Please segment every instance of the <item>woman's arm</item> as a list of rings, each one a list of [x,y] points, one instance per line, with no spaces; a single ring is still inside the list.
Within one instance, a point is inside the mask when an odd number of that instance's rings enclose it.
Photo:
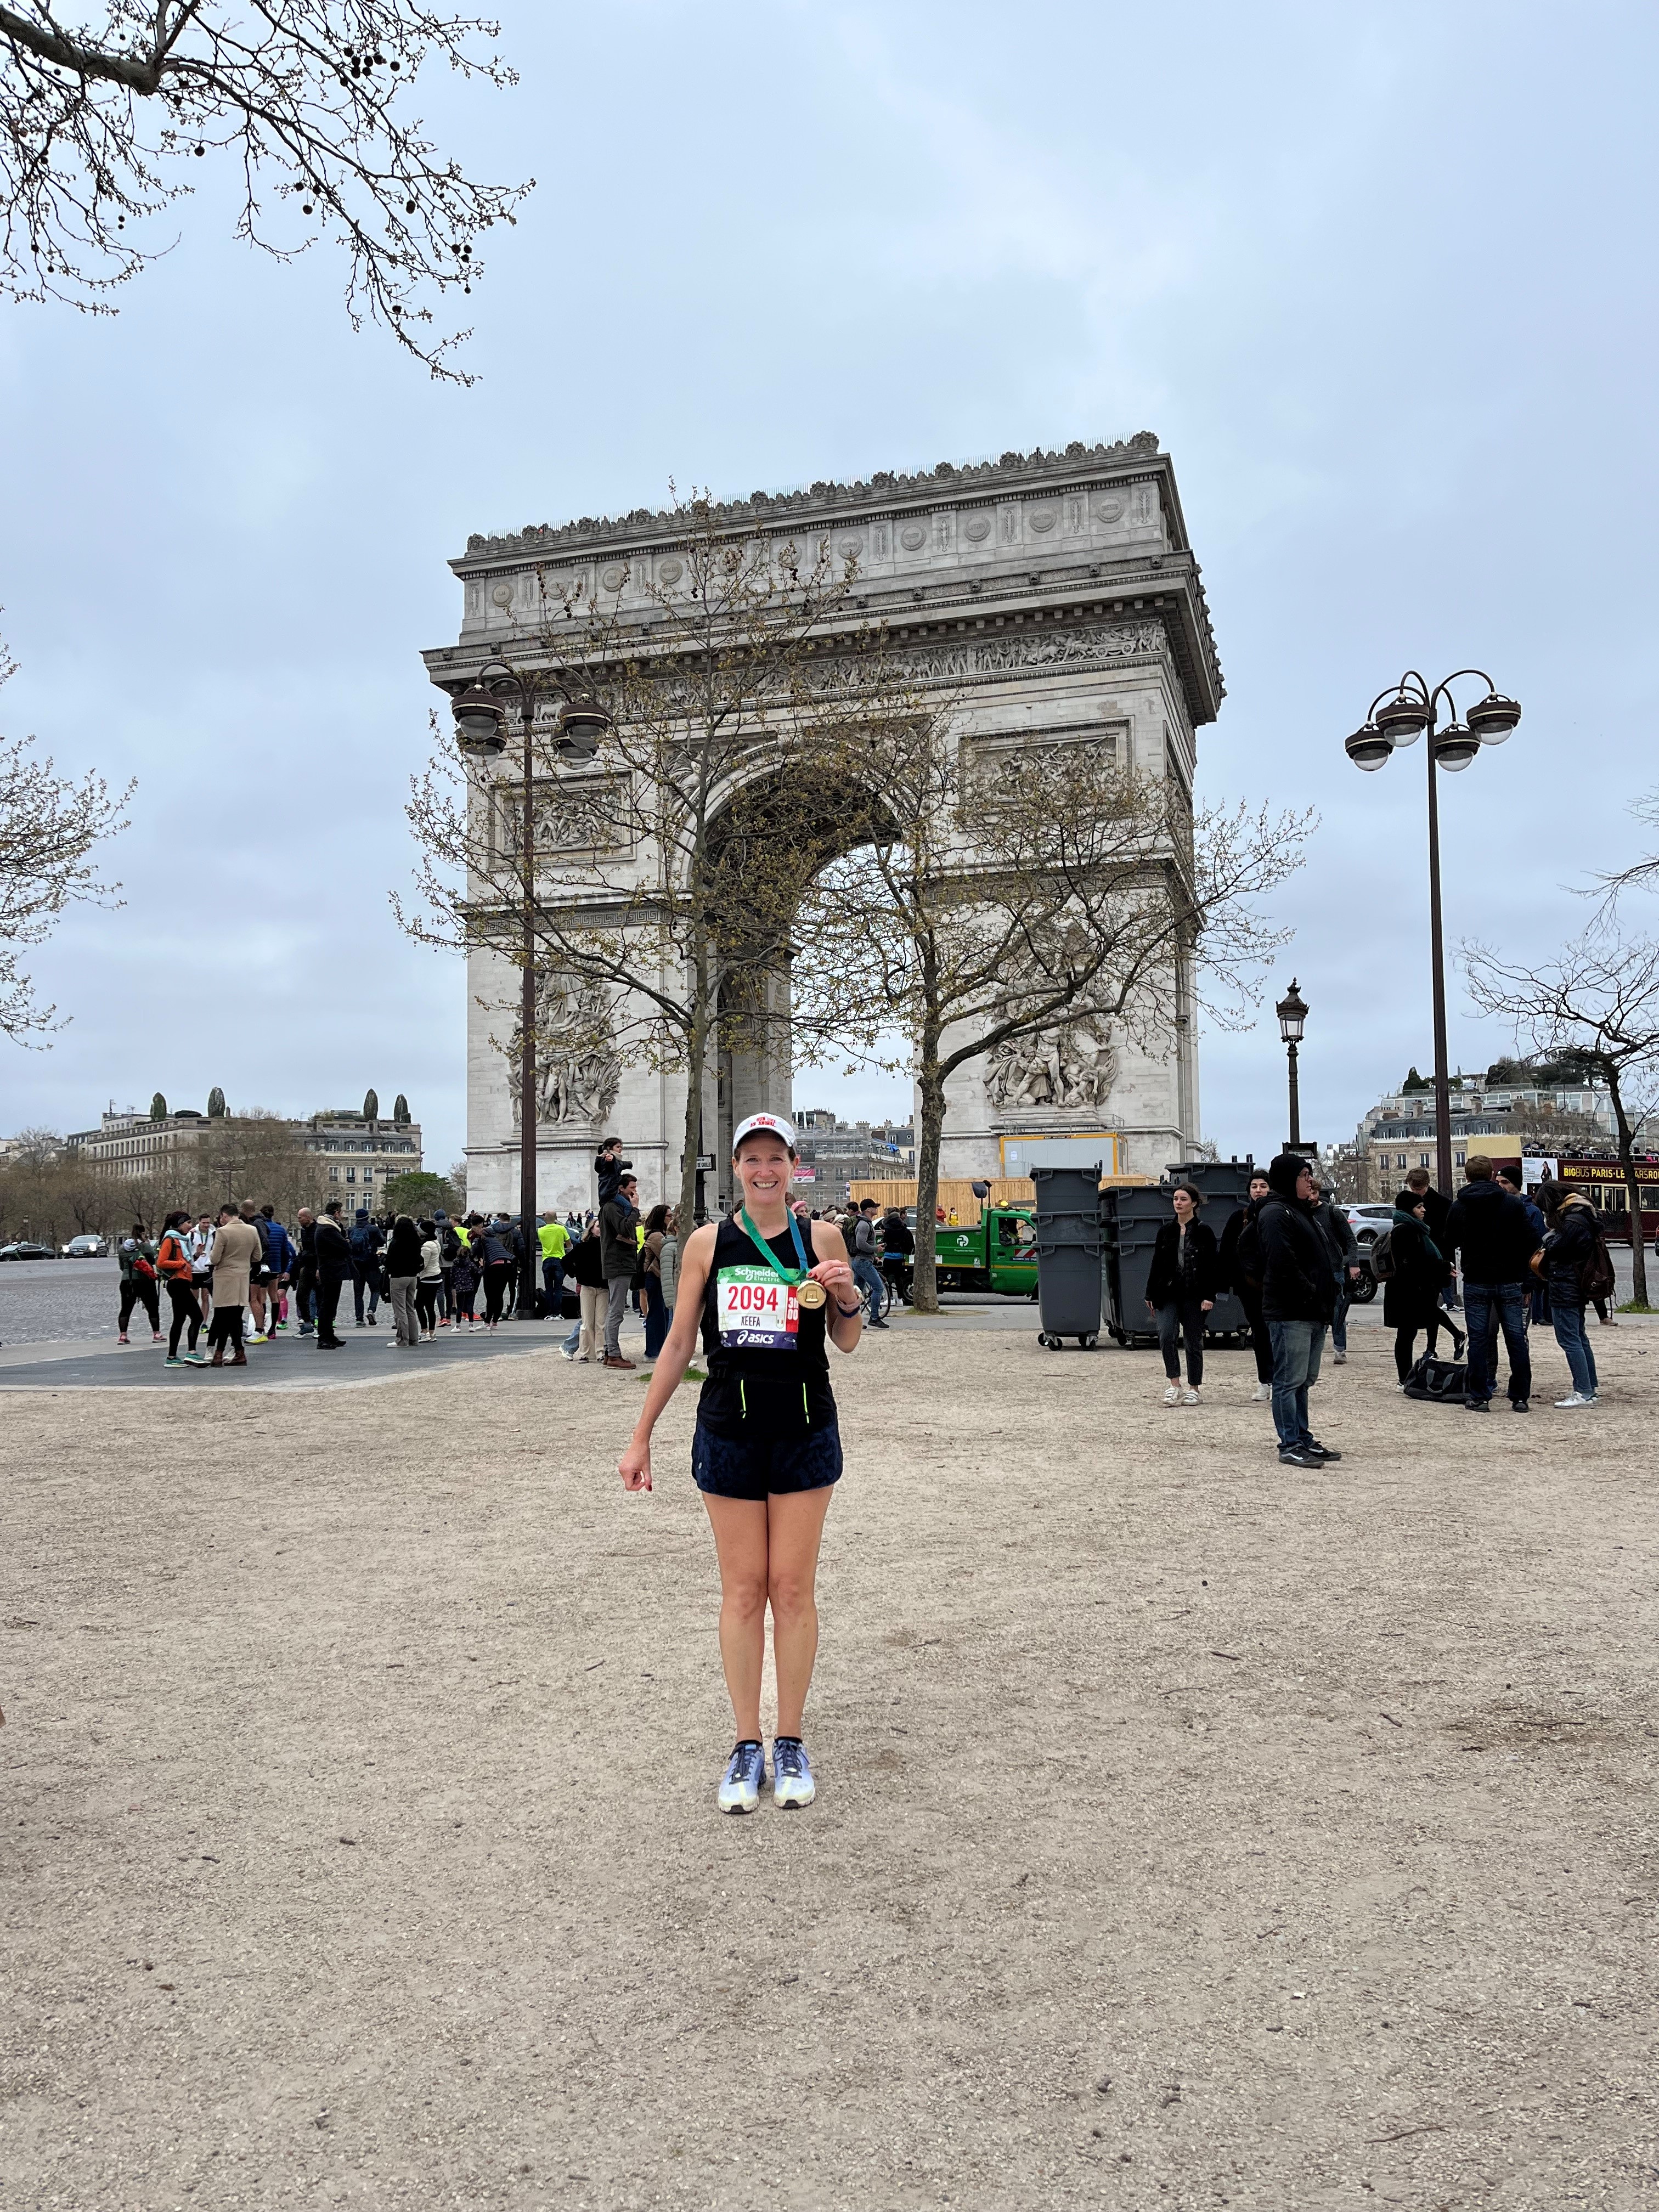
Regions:
[[[810,1224],[816,1264],[808,1272],[829,1291],[830,1304],[826,1316],[828,1334],[839,1350],[848,1354],[855,1349],[862,1332],[857,1286],[848,1256],[845,1241],[837,1226],[820,1221]]]
[[[716,1232],[710,1224],[694,1231],[682,1254],[681,1275],[672,1323],[649,1381],[645,1403],[629,1443],[617,1464],[627,1491],[651,1490],[650,1440],[657,1419],[683,1378],[695,1348]]]

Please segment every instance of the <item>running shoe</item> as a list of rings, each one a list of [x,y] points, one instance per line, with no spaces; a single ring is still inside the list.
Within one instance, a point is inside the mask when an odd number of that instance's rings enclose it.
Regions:
[[[746,1814],[757,1809],[762,1784],[765,1778],[764,1750],[762,1742],[751,1740],[737,1743],[729,1759],[718,1793],[719,1809],[727,1814]]]
[[[1339,1365],[1346,1364],[1347,1358],[1346,1350],[1336,1350],[1334,1354],[1334,1364]]]
[[[1325,1446],[1316,1439],[1307,1438],[1299,1448],[1304,1455],[1314,1457],[1323,1462],[1339,1462],[1342,1457],[1341,1452]]]
[[[1259,1382],[1254,1392],[1251,1402],[1258,1404],[1270,1403],[1273,1396],[1272,1384]]]
[[[1575,1391],[1559,1401],[1553,1401],[1556,1410],[1575,1409],[1591,1406],[1595,1401],[1589,1396]]]
[[[164,1368],[173,1369],[181,1368],[185,1363],[180,1358],[174,1357],[170,1357],[164,1361]]]
[[[1182,1402],[1183,1406],[1197,1406],[1201,1402],[1200,1392],[1197,1389],[1189,1387],[1182,1395]]]
[[[775,1803],[786,1809],[798,1809],[812,1802],[815,1794],[815,1785],[805,1747],[799,1738],[781,1736],[775,1738],[773,1748],[774,1789]]]
[[[1167,1407],[1172,1407],[1181,1404],[1182,1392],[1179,1385],[1173,1382],[1169,1383],[1164,1395],[1163,1403]]]

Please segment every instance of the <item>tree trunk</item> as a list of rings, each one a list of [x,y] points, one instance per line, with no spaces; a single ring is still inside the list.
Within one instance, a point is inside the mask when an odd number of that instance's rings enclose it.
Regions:
[[[1640,1204],[1640,1188],[1633,1157],[1633,1137],[1624,1107],[1617,1068],[1607,1064],[1605,1070],[1616,1122],[1619,1161],[1626,1194],[1632,1233],[1632,1301],[1639,1307],[1648,1304],[1645,1254]]]
[[[704,1070],[710,1031],[708,957],[707,944],[699,930],[692,963],[695,991],[691,1024],[687,1034],[686,1067],[687,1087],[683,1139],[682,1170],[677,1216],[677,1232],[682,1251],[696,1223],[696,1164],[702,1135],[702,1109]]]
[[[944,1084],[939,1064],[937,1038],[926,1041],[918,1080],[921,1116],[918,1131],[918,1176],[913,1297],[915,1312],[935,1315],[939,1310],[936,1276],[936,1217],[939,1176],[939,1160],[945,1104]]]

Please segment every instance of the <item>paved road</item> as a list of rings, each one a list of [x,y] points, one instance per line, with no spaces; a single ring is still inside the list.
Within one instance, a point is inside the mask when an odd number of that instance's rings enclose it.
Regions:
[[[113,1259],[100,1261],[36,1261],[0,1265],[0,1342],[13,1345],[114,1335],[118,1309],[118,1265]]]

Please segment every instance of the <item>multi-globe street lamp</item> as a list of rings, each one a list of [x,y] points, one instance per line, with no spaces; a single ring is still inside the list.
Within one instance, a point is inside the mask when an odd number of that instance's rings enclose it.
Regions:
[[[1344,742],[1346,754],[1358,769],[1371,773],[1383,767],[1394,753],[1427,732],[1428,830],[1437,1188],[1449,1196],[1453,1176],[1445,1003],[1437,771],[1457,773],[1467,768],[1482,745],[1501,744],[1519,723],[1522,708],[1514,699],[1498,693],[1484,671],[1464,667],[1431,688],[1414,669],[1373,700],[1364,725]],[[1485,683],[1487,692],[1459,720],[1450,686],[1467,677]],[[1443,699],[1451,720],[1439,727],[1437,712]]]
[[[1278,1002],[1275,1009],[1283,1040],[1287,1049],[1289,1121],[1289,1149],[1293,1152],[1299,1151],[1301,1141],[1299,1118],[1298,1047],[1304,1036],[1309,1008],[1300,995],[1297,981],[1294,976],[1287,995]]]
[[[500,757],[507,749],[507,705],[516,700],[519,709],[521,789],[517,859],[520,888],[521,992],[519,1087],[520,1138],[520,1231],[524,1248],[518,1283],[517,1317],[533,1319],[539,1271],[536,1223],[538,1121],[535,958],[536,876],[534,787],[535,726],[543,702],[556,696],[563,702],[555,724],[556,752],[573,765],[592,761],[612,720],[591,693],[574,687],[566,675],[537,669],[514,670],[498,661],[486,664],[452,700],[458,743],[463,752],[481,762]]]

